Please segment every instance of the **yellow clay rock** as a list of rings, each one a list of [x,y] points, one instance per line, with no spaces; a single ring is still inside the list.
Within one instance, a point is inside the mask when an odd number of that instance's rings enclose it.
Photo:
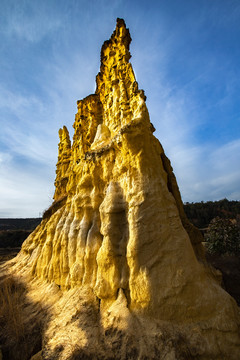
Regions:
[[[237,306],[234,300],[218,285],[205,261],[201,233],[186,219],[178,186],[169,161],[160,143],[153,135],[154,128],[150,121],[143,90],[139,90],[131,64],[129,48],[131,38],[123,20],[118,19],[116,29],[110,39],[104,43],[101,52],[101,67],[96,79],[96,92],[77,102],[78,111],[73,126],[75,130],[72,145],[66,127],[59,131],[60,140],[55,185],[54,203],[46,213],[41,224],[24,243],[17,261],[18,267],[24,266],[33,276],[56,284],[63,290],[88,289],[101,304],[102,328],[111,322],[108,314],[113,311],[115,321],[118,308],[125,313],[122,326],[126,331],[126,320],[135,315],[133,329],[138,317],[143,319],[145,330],[150,323],[163,321],[174,326],[184,326],[189,328],[189,336],[197,333],[201,340],[195,347],[197,359],[237,359],[240,342],[238,333]]]

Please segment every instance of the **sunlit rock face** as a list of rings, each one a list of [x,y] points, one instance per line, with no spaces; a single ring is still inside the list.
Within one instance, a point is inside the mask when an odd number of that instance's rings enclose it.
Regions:
[[[29,270],[34,277],[56,283],[63,290],[86,289],[97,302],[102,315],[102,326],[109,326],[111,312],[120,317],[123,313],[125,330],[131,316],[139,316],[146,320],[144,328],[155,321],[166,321],[177,326],[188,326],[189,336],[197,336],[194,350],[198,359],[222,358],[231,352],[232,359],[237,359],[237,348],[239,341],[236,303],[218,284],[206,264],[201,243],[201,234],[188,221],[184,213],[180,193],[169,161],[160,143],[153,135],[154,128],[150,121],[143,90],[139,90],[131,64],[129,48],[131,38],[123,20],[118,19],[116,29],[109,40],[104,43],[101,52],[101,62],[100,71],[96,78],[96,92],[77,102],[78,109],[73,126],[75,130],[72,145],[66,127],[59,131],[60,142],[56,174],[54,202],[44,215],[43,221],[25,242],[17,262]]]

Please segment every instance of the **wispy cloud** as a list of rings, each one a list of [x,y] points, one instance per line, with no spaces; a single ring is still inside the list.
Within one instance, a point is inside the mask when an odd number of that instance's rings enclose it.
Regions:
[[[240,170],[236,164],[240,164],[239,133],[239,113],[235,110],[240,107],[235,102],[240,90],[238,79],[239,72],[234,59],[226,46],[230,44],[229,33],[230,19],[234,14],[234,10],[217,24],[211,21],[217,8],[210,6],[210,16],[206,8],[201,10],[199,18],[189,18],[185,27],[180,22],[166,33],[166,21],[160,21],[156,32],[141,39],[143,46],[136,49],[137,59],[133,59],[134,68],[136,68],[140,86],[146,90],[147,102],[151,119],[156,129],[156,133],[172,163],[184,201],[217,200],[226,197],[230,199],[240,199]],[[219,33],[225,36],[224,43],[220,41]],[[234,39],[231,46],[235,44]]]
[[[1,27],[0,28],[1,33],[8,37],[16,37],[19,41],[24,40],[29,42],[34,43],[41,41],[45,36],[51,36],[52,32],[57,31],[62,26],[63,22],[59,16],[59,14],[54,14],[51,10],[51,8],[47,9],[46,2],[44,6],[44,2],[38,2],[37,7],[35,1],[30,1],[18,2],[9,0],[7,4],[3,2],[2,7],[2,11],[5,16]],[[61,15],[64,17],[64,14]]]
[[[46,119],[47,110],[44,106],[49,106],[48,104],[44,104],[41,99],[34,96],[24,96],[20,94],[12,92],[11,90],[5,89],[1,85],[0,90],[1,129],[0,138],[3,147],[7,148],[10,154],[21,155],[38,162],[48,162],[53,160],[51,155],[52,151],[50,151],[53,141],[52,127],[47,118]]]
[[[180,189],[182,195],[183,201],[188,201],[217,200],[226,197],[230,199],[240,199],[240,168],[236,165],[240,163],[240,138],[221,143],[216,139],[211,136],[200,139],[199,134],[206,123],[205,109],[199,108],[198,100],[193,96],[189,96],[188,88],[186,87],[173,91],[164,80],[159,87],[160,98],[158,102],[150,100],[149,109],[151,118],[156,128],[156,135],[160,140],[168,157],[170,158]],[[212,103],[212,107],[218,106],[220,105]]]
[[[226,197],[229,199],[240,199],[240,190],[239,186],[240,180],[240,168],[236,165],[240,163],[240,138],[221,145],[205,140],[204,144],[199,142],[197,138],[198,127],[193,126],[191,122],[187,120],[191,119],[189,112],[184,112],[184,107],[180,109],[177,106],[176,110],[177,116],[172,117],[172,113],[166,109],[161,120],[166,124],[161,129],[161,122],[158,123],[159,127],[158,136],[161,139],[167,154],[171,160],[175,174],[176,174],[182,196],[184,201],[217,200]],[[178,118],[178,123],[175,122]],[[192,122],[196,125],[197,122]]]
[[[31,167],[24,167],[24,171],[22,166],[14,161],[8,153],[0,153],[0,196],[1,202],[0,217],[38,217],[45,209],[45,208],[51,204],[53,193],[53,183],[54,175],[51,168],[46,166],[38,167],[33,166]]]

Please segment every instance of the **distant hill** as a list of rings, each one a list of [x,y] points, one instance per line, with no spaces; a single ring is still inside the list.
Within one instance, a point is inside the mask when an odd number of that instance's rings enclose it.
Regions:
[[[3,218],[5,219],[0,219],[0,248],[10,248],[21,247],[21,246],[23,242],[29,235],[40,223],[42,219],[40,218],[24,218],[26,219],[18,218],[14,219],[8,218],[10,219]]]
[[[3,230],[31,230],[31,231],[35,229],[37,225],[39,225],[42,219],[43,218],[3,218],[1,219],[0,220],[0,231]]]
[[[224,199],[217,201],[212,201],[193,203],[184,203],[184,209],[187,216],[192,223],[199,228],[206,228],[209,224],[212,219],[216,217],[234,219],[240,218],[240,201],[230,201],[226,199]]]

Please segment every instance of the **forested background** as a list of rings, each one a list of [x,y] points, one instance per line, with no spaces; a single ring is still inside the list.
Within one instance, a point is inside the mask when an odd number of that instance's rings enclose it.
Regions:
[[[214,218],[218,217],[222,219],[234,219],[239,222],[240,220],[240,201],[230,201],[225,199],[218,201],[212,201],[192,203],[188,203],[188,202],[184,204],[184,209],[187,216],[192,223],[199,228],[203,229],[207,228],[209,224]]]

